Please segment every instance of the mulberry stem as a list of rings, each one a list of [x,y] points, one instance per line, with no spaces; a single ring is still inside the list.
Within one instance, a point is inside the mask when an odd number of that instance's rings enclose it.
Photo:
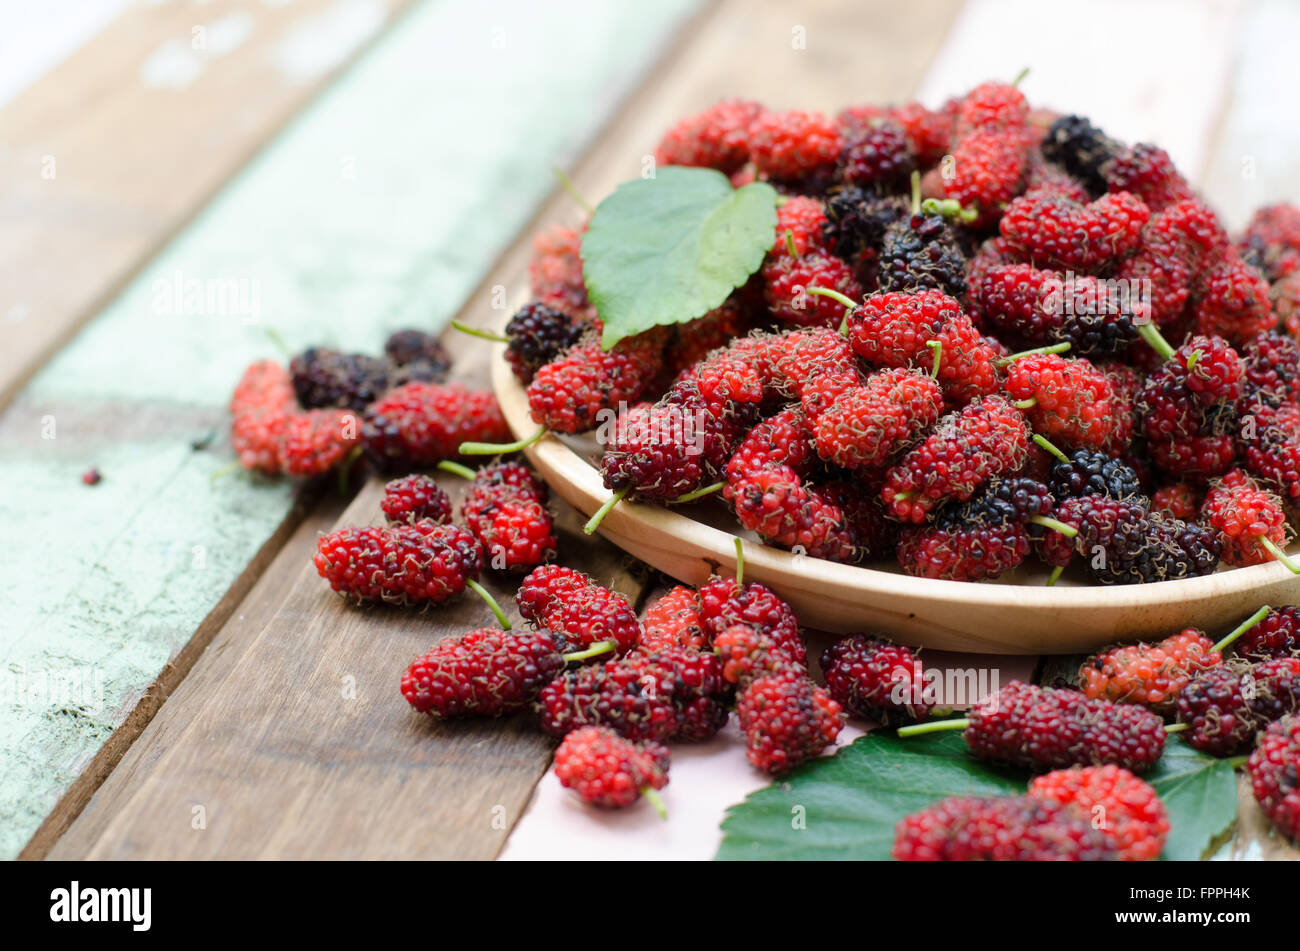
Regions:
[[[474,470],[462,464],[449,460],[444,460],[439,462],[437,468],[471,481],[475,479],[477,474]]]
[[[471,336],[497,343],[509,343],[509,338],[503,335],[495,334],[485,331],[473,328],[457,320],[452,320],[450,326],[456,330]]]
[[[1054,567],[1046,583],[1046,586],[1054,586],[1066,567],[1062,565]]]
[[[589,217],[595,213],[595,209],[579,190],[565,171],[558,166],[552,166],[552,173],[566,193],[586,212]]]
[[[1176,351],[1163,336],[1155,324],[1148,321],[1138,324],[1136,328],[1139,335],[1163,360],[1168,360],[1174,356]]]
[[[845,307],[851,309],[855,308],[859,305],[846,295],[839,291],[831,288],[815,287],[807,287],[806,293],[827,297],[842,303]]]
[[[968,718],[940,720],[903,727],[897,730],[897,735],[903,738],[935,732],[958,730],[963,730],[969,726],[970,722]]]
[[[934,350],[934,359],[932,369],[930,374],[931,378],[937,380],[940,368],[942,353],[942,340],[929,340],[925,345]]]
[[[1300,574],[1300,564],[1298,564],[1284,551],[1274,543],[1271,539],[1266,536],[1260,536],[1259,541],[1274,557],[1278,561],[1288,568],[1294,574]]]
[[[1058,354],[1067,352],[1071,347],[1070,341],[1036,348],[1010,354],[995,361],[997,366],[1002,367],[1027,356]]]
[[[665,803],[657,790],[649,786],[645,786],[641,791],[642,796],[648,801],[663,820],[667,820],[667,811]]]
[[[1190,728],[1190,724],[1186,723],[1175,723],[1164,726],[1165,734],[1172,734],[1182,732]]]
[[[786,248],[790,256],[796,259],[800,257],[794,242],[794,235],[792,229],[786,229],[784,236]]]
[[[512,625],[509,619],[490,593],[480,584],[472,579],[468,579],[465,584],[478,595],[491,609],[502,629],[508,631],[512,629]]]
[[[358,445],[351,449],[339,466],[337,487],[339,496],[346,496],[348,492],[350,471],[363,452],[362,446]]]
[[[738,588],[743,587],[744,563],[743,540],[738,536],[734,538],[734,546],[736,554],[736,582]]]
[[[1267,604],[1248,618],[1211,648],[1211,652],[1220,652],[1237,640],[1240,636],[1260,622],[1268,614],[1271,609]]]
[[[565,662],[583,661],[592,657],[600,656],[613,650],[617,647],[617,642],[608,640],[596,642],[582,651],[562,655]]]
[[[457,451],[461,455],[487,455],[506,454],[520,451],[541,439],[548,431],[544,426],[532,436],[512,443],[497,444],[476,442],[465,442],[460,444]]]
[[[1029,523],[1040,525],[1064,535],[1068,538],[1072,538],[1078,535],[1078,530],[1071,526],[1048,516],[1036,515],[1028,518]]]
[[[1071,460],[1057,447],[1044,437],[1038,434],[1034,434],[1032,438],[1035,443],[1063,463],[1070,464]]]
[[[627,494],[631,487],[624,487],[613,494],[593,515],[583,527],[584,533],[588,535],[594,534],[603,520],[608,514]]]
[[[714,493],[724,488],[725,482],[717,482],[679,496],[672,500],[673,503],[687,503]]]

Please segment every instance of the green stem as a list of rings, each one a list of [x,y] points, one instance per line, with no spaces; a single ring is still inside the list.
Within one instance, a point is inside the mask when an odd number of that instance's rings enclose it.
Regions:
[[[911,498],[915,493],[909,490],[896,493],[893,497],[893,501],[905,501]]]
[[[286,359],[292,359],[293,353],[280,333],[272,327],[267,326],[263,329],[267,336]]]
[[[1029,523],[1037,524],[1050,529],[1064,535],[1069,538],[1073,538],[1078,534],[1078,530],[1067,524],[1047,516],[1035,515],[1028,519]]]
[[[1138,324],[1136,328],[1139,336],[1164,360],[1168,360],[1173,357],[1176,351],[1163,336],[1154,323],[1148,321]]]
[[[839,291],[832,288],[814,287],[808,287],[804,290],[809,294],[817,295],[827,297],[842,303],[845,307],[851,309],[855,308],[859,305],[846,295]]]
[[[1211,648],[1211,652],[1221,652],[1263,619],[1271,610],[1270,606],[1266,605],[1253,614]]]
[[[1173,734],[1182,732],[1190,728],[1190,724],[1181,722],[1167,725],[1163,728],[1167,734]]]
[[[971,222],[978,218],[978,212],[971,208],[965,208],[955,199],[939,199],[929,198],[922,201],[921,206],[922,213],[928,215],[937,215],[946,219],[958,219],[964,222]]]
[[[509,619],[490,593],[479,583],[472,579],[466,580],[466,586],[476,593],[491,609],[502,629],[508,631],[512,629],[512,625]]]
[[[1035,355],[1045,355],[1066,353],[1072,346],[1069,341],[1023,351],[999,358],[995,363],[1000,367],[1025,357]]]
[[[897,735],[903,738],[935,732],[965,729],[971,723],[968,718],[939,720],[902,727],[897,730]]]
[[[744,564],[743,540],[738,536],[734,538],[734,546],[736,554],[736,581],[738,589],[743,587]]]
[[[1021,82],[1026,78],[1030,71],[1030,68],[1026,65],[1018,74],[1011,84],[1014,87],[1018,87]]]
[[[1193,371],[1196,364],[1203,355],[1202,351],[1200,349],[1196,349],[1188,356],[1187,363],[1187,368],[1189,372]]]
[[[932,369],[930,374],[932,378],[937,380],[939,373],[942,355],[942,340],[929,340],[925,345],[934,350],[934,357]]]
[[[1063,463],[1070,464],[1071,460],[1057,447],[1044,437],[1038,434],[1034,434],[1032,438],[1035,443]]]
[[[914,170],[911,174],[910,179],[911,211],[913,215],[920,214],[922,209],[921,188],[921,175],[919,170]]]
[[[348,492],[350,474],[353,467],[362,454],[363,446],[357,445],[352,448],[340,465],[337,485],[339,496],[346,496]]]
[[[585,660],[608,653],[616,649],[617,641],[597,641],[582,651],[561,655],[566,663]]]
[[[473,328],[457,320],[452,320],[450,326],[456,330],[471,336],[497,343],[509,343],[509,337]]]
[[[219,469],[210,475],[210,482],[214,483],[224,477],[240,469],[242,464],[237,457],[234,461]]]
[[[577,188],[565,171],[558,166],[553,166],[552,171],[559,184],[580,207],[584,209],[589,217],[594,214],[595,209]]]
[[[1056,566],[1050,574],[1045,586],[1054,586],[1059,579],[1064,570],[1065,566]]]
[[[796,259],[800,257],[795,244],[793,231],[790,229],[786,229],[784,239],[789,256]]]
[[[477,474],[474,470],[464,465],[454,461],[448,460],[444,460],[438,463],[437,468],[471,481],[475,479]]]
[[[648,801],[659,815],[661,819],[667,820],[667,811],[665,803],[657,790],[649,786],[645,786],[641,791],[642,796]]]
[[[603,520],[608,514],[627,494],[631,487],[624,487],[613,494],[593,515],[583,527],[584,533],[588,535],[594,534]]]
[[[1016,401],[1012,404],[1019,409],[1028,409],[1034,407],[1038,402],[1036,398],[1032,397],[1027,399]]]
[[[1300,574],[1300,564],[1298,564],[1284,551],[1266,536],[1260,536],[1259,541],[1274,557],[1278,561],[1284,565],[1294,574]]]
[[[1246,764],[1249,759],[1249,755],[1239,755],[1241,756],[1231,757],[1224,760],[1231,768],[1235,770],[1240,768]]]
[[[458,454],[463,455],[487,455],[506,454],[520,451],[541,439],[547,432],[546,428],[542,427],[531,437],[511,443],[498,444],[474,442],[464,442],[458,448]]]
[[[703,487],[699,489],[684,494],[672,500],[674,504],[689,502],[714,493],[724,488],[725,483],[720,481]]]

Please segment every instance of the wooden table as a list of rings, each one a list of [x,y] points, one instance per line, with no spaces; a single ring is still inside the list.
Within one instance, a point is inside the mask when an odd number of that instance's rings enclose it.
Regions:
[[[308,563],[319,531],[377,520],[381,481],[372,478],[348,500],[321,486],[296,489],[237,476],[208,482],[228,457],[221,406],[241,365],[271,352],[262,328],[271,325],[295,347],[321,341],[371,350],[397,325],[499,324],[493,289],[524,286],[530,232],[539,222],[576,221],[580,213],[545,181],[552,161],[565,165],[584,194],[599,198],[638,169],[672,120],[726,95],[743,94],[772,104],[833,110],[852,101],[939,100],[986,77],[992,63],[1033,68],[1024,88],[1036,103],[1086,111],[1119,134],[1165,142],[1236,224],[1266,195],[1295,197],[1300,166],[1283,144],[1300,131],[1249,124],[1300,69],[1284,57],[1238,59],[1226,37],[1286,36],[1297,16],[1282,2],[1209,3],[1172,22],[1151,3],[1097,3],[1079,18],[1054,5],[987,2],[683,2],[639,13],[502,6],[488,19],[452,5],[388,2],[373,21],[343,22],[323,3],[280,8],[248,2],[217,6],[229,51],[199,56],[202,72],[185,86],[134,82],[141,62],[193,28],[163,8],[134,8],[1,112],[0,321],[10,314],[15,343],[0,359],[1,432],[15,440],[0,456],[0,487],[33,477],[22,461],[43,452],[41,475],[68,481],[90,463],[105,469],[104,496],[67,483],[25,495],[28,504],[95,517],[89,498],[133,517],[95,525],[72,576],[96,592],[95,605],[70,589],[21,617],[23,634],[0,642],[9,655],[108,667],[112,673],[108,709],[44,715],[6,754],[33,786],[0,807],[23,837],[9,844],[25,858],[456,858],[529,857],[549,844],[537,830],[557,817],[546,773],[552,746],[524,719],[443,724],[412,717],[394,687],[402,666],[436,639],[486,622],[485,609],[469,600],[433,613],[351,609],[329,593]],[[261,313],[229,313],[197,330],[180,314],[151,312],[148,295],[179,269],[197,277],[240,276],[263,283]],[[1047,41],[1066,19],[1104,33],[1108,14],[1177,31],[1127,70],[1106,69],[1104,45],[1087,79]],[[610,547],[581,537],[575,512],[560,510],[562,558],[644,603],[662,583]],[[1222,854],[1282,854],[1246,793],[1237,838]],[[129,590],[123,579],[161,549],[186,563],[152,591]],[[451,334],[457,378],[485,384],[484,347]],[[1050,681],[1062,667],[1049,658],[965,661]],[[451,79],[473,80],[451,105],[426,45],[444,39]],[[42,622],[91,610],[98,654],[73,629],[42,630]],[[631,831],[604,820],[575,826],[595,850]],[[72,546],[60,522],[40,551],[57,567]],[[711,854],[671,838],[641,854]],[[715,797],[691,813],[701,832],[727,802]],[[369,44],[372,50],[314,101],[325,80]],[[46,447],[33,432],[52,416],[64,441]],[[43,156],[55,155],[58,178],[37,185]],[[474,72],[494,52],[513,62]],[[328,35],[345,37],[331,58],[322,52]],[[1256,177],[1232,179],[1250,156]],[[117,348],[125,373],[104,361]],[[737,795],[761,782],[746,774]],[[131,610],[103,612],[121,597]]]

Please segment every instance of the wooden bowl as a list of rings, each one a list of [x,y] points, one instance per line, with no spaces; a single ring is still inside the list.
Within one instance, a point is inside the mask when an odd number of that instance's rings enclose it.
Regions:
[[[618,503],[600,524],[599,532],[628,553],[686,584],[700,585],[714,572],[735,572],[735,535],[745,538],[745,578],[766,584],[791,603],[804,625],[835,632],[879,631],[907,644],[954,651],[1017,654],[1083,653],[1118,640],[1161,638],[1189,626],[1223,634],[1264,604],[1292,604],[1300,594],[1300,578],[1278,562],[1220,571],[1206,577],[1127,586],[1100,586],[1066,576],[1054,587],[1045,587],[1046,571],[1028,568],[988,584],[914,578],[901,573],[893,563],[866,567],[843,565],[770,547],[743,531],[717,501],[670,509],[625,501]],[[588,516],[611,498],[597,469],[566,441],[549,433],[524,452],[557,495]],[[538,430],[530,416],[524,391],[498,352],[492,360],[493,384],[508,424],[519,439]]]

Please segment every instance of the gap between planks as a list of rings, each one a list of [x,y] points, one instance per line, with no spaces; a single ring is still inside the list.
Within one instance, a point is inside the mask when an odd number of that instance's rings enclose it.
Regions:
[[[445,725],[412,717],[394,686],[400,668],[437,637],[491,622],[485,608],[466,599],[432,614],[359,610],[343,605],[303,563],[309,537],[298,533],[273,567],[298,568],[297,582],[261,628],[231,621],[219,639],[224,675],[208,676],[206,656],[128,753],[49,857],[495,857],[549,762],[550,742],[516,721]],[[836,4],[818,1],[801,8],[797,25],[780,3],[744,4],[734,0],[715,5],[689,24],[572,174],[584,193],[597,198],[641,171],[641,160],[670,122],[723,96],[742,93],[782,106],[834,109],[847,103],[846,88],[869,100],[901,100],[910,95],[943,36],[935,8],[900,12],[885,0],[861,4],[853,24],[843,22]],[[577,221],[578,212],[564,195],[556,195],[469,300],[459,319],[476,326],[497,326],[505,315],[492,307],[495,287],[514,288],[526,281],[531,230],[538,221]],[[621,552],[570,536],[562,556],[641,599],[646,589]],[[487,347],[454,334],[448,339],[460,377],[483,383]],[[339,521],[346,524],[373,520],[382,483],[373,478]],[[768,68],[776,55],[801,57],[790,70]],[[791,37],[794,28],[805,30],[810,49],[795,49]],[[356,699],[341,696],[344,677],[355,677]],[[190,828],[200,805],[208,828]],[[946,24],[960,4],[942,4]],[[577,515],[561,507],[560,521],[572,524]],[[382,816],[368,806],[383,801]]]
[[[338,15],[334,0],[302,0],[290,6],[247,0],[227,0],[219,10],[196,10],[185,4],[134,4],[87,43],[0,110],[0,322],[5,328],[5,346],[0,349],[0,408],[4,407],[46,361],[130,281],[159,248],[178,232],[290,117],[391,26],[412,0],[376,0],[374,28],[342,56],[314,75],[292,75],[276,66],[276,49],[303,27]],[[228,31],[238,23],[246,39],[229,51],[195,52],[195,29],[220,25]],[[187,81],[143,78],[145,62],[200,63],[201,71]]]

